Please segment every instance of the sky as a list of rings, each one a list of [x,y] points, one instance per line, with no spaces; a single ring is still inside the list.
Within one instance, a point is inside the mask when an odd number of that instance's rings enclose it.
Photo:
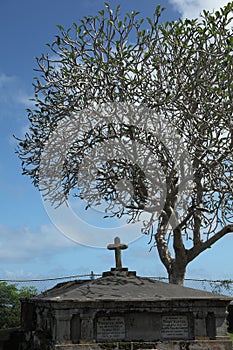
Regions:
[[[115,265],[113,253],[105,248],[98,248],[85,239],[79,244],[68,238],[54,225],[54,221],[41,198],[39,191],[33,187],[30,179],[21,174],[21,164],[15,152],[17,143],[13,136],[22,137],[28,126],[27,114],[26,109],[32,107],[33,88],[32,84],[35,73],[36,62],[35,58],[46,52],[46,43],[51,43],[58,32],[57,23],[68,29],[75,21],[77,23],[84,15],[95,14],[104,7],[104,0],[69,0],[65,2],[60,0],[10,0],[6,1],[2,0],[0,6],[0,41],[1,45],[0,64],[0,194],[0,279],[22,279],[55,277],[82,274],[87,274],[91,271],[98,273],[108,270]],[[233,235],[228,235],[202,254],[188,266],[186,277],[190,278],[217,279],[233,279],[232,263]],[[123,252],[123,265],[143,276],[166,276],[166,272],[157,254],[156,249],[150,250],[149,237],[141,235],[138,226],[128,228],[124,225],[123,229],[129,230],[133,236],[128,240],[129,249]],[[160,4],[167,9],[163,20],[174,20],[180,17],[187,18],[198,17],[203,9],[214,10],[228,3],[223,0],[161,0]],[[151,16],[158,2],[153,0],[110,0],[109,4],[113,8],[120,4],[122,13],[129,12],[133,10],[140,11],[143,17]],[[98,242],[98,233],[99,227],[93,223],[99,214],[91,210],[87,218],[83,217],[83,221],[77,220],[77,233],[82,229],[82,225],[86,225],[86,230],[94,242]],[[105,223],[105,230],[111,230],[116,236],[121,228],[114,221],[110,224]],[[77,202],[77,211],[83,210]],[[129,241],[137,237],[133,243]]]

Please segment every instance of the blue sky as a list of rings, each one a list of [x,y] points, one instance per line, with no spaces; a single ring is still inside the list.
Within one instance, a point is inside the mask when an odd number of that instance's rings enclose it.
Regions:
[[[32,81],[36,74],[33,70],[36,66],[35,57],[46,51],[46,43],[52,42],[58,31],[55,24],[61,24],[66,29],[85,15],[94,14],[104,6],[104,0],[69,0],[65,2],[60,0],[42,0],[38,1],[30,0],[10,0],[1,2],[0,11],[1,54],[0,59],[0,122],[1,126],[0,149],[0,187],[1,191],[0,212],[0,278],[32,278],[57,276],[88,273],[92,270],[98,274],[114,265],[113,253],[104,249],[89,247],[75,243],[60,233],[52,223],[45,209],[39,193],[33,186],[30,179],[21,175],[21,165],[15,153],[16,143],[12,135],[22,136],[27,127],[27,117],[26,108],[30,107],[31,103],[29,99],[33,94]],[[233,279],[232,263],[233,235],[228,235],[210,249],[197,258],[188,268],[186,278]],[[133,270],[137,270],[138,274],[152,276],[166,276],[164,268],[160,262],[155,249],[149,252],[148,237],[142,237],[135,242],[130,244],[128,251],[124,253],[123,264]],[[180,17],[196,17],[204,8],[212,10],[225,5],[228,1],[220,0],[188,0],[161,1],[161,5],[167,9],[164,15],[164,20],[171,20]],[[160,2],[149,0],[109,0],[111,7],[121,4],[121,12],[136,10],[141,12],[142,16],[151,16],[156,6]],[[90,226],[90,231],[96,234],[95,226]],[[96,215],[93,211],[90,215]]]

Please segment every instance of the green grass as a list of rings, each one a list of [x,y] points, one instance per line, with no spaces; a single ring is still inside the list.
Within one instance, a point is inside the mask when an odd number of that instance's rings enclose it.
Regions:
[[[228,333],[228,335],[231,339],[232,343],[232,350],[233,348],[233,333]]]

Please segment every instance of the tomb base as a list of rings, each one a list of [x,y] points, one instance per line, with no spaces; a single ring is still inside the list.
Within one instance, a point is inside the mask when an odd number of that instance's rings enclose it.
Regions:
[[[181,341],[147,342],[120,342],[92,344],[76,344],[56,345],[54,350],[188,350],[232,350],[232,344],[230,339],[224,337],[224,338],[216,340],[191,340]]]

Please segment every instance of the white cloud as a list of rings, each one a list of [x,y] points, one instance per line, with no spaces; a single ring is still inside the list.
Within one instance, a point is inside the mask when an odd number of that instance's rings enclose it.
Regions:
[[[30,108],[35,107],[35,102],[31,100],[33,97],[34,96],[30,96],[25,93],[26,92],[20,91],[18,95],[17,97],[16,95],[16,101],[21,104],[25,106],[27,107],[25,108]]]
[[[17,108],[19,104],[20,105],[29,108],[34,106],[34,102],[30,100],[31,96],[26,92],[26,88],[24,88],[24,82],[20,80],[20,78],[16,76],[10,76],[0,72],[0,101],[1,109],[4,107],[11,108],[15,105]]]
[[[117,219],[116,218],[112,219],[102,218],[107,214],[98,210],[98,207],[89,208],[88,210],[85,210],[85,202],[76,198],[76,203],[71,200],[72,206],[70,206],[70,201],[67,206],[65,203],[56,208],[51,206],[49,201],[43,201],[44,207],[51,221],[58,230],[73,241],[86,246],[92,247],[105,248],[109,242],[113,242],[114,237],[119,236],[121,240],[128,244],[129,243],[134,241],[141,236],[142,222],[150,217],[150,214],[144,213],[141,217],[139,222],[128,224],[127,222],[127,218]]]
[[[12,103],[12,99],[14,95],[14,86],[17,85],[17,81],[16,77],[12,76],[9,76],[3,73],[0,73],[0,103],[8,105],[10,103]]]
[[[34,258],[38,257],[42,255],[45,256],[68,247],[73,247],[74,243],[69,240],[62,235],[51,225],[45,225],[41,226],[38,230],[33,230],[28,227],[23,227],[11,228],[1,225],[0,226],[0,255],[2,263],[7,262],[15,263],[20,261],[22,262],[28,259]]]
[[[210,11],[217,10],[221,7],[224,7],[229,2],[226,0],[175,0],[169,0],[171,4],[173,4],[176,11],[180,12],[183,18],[195,18],[200,17],[200,13],[204,10],[208,10]]]
[[[12,83],[13,81],[14,83],[15,78],[16,77],[10,76],[5,75],[7,74],[1,73],[0,74],[0,89],[4,88],[7,85]]]

